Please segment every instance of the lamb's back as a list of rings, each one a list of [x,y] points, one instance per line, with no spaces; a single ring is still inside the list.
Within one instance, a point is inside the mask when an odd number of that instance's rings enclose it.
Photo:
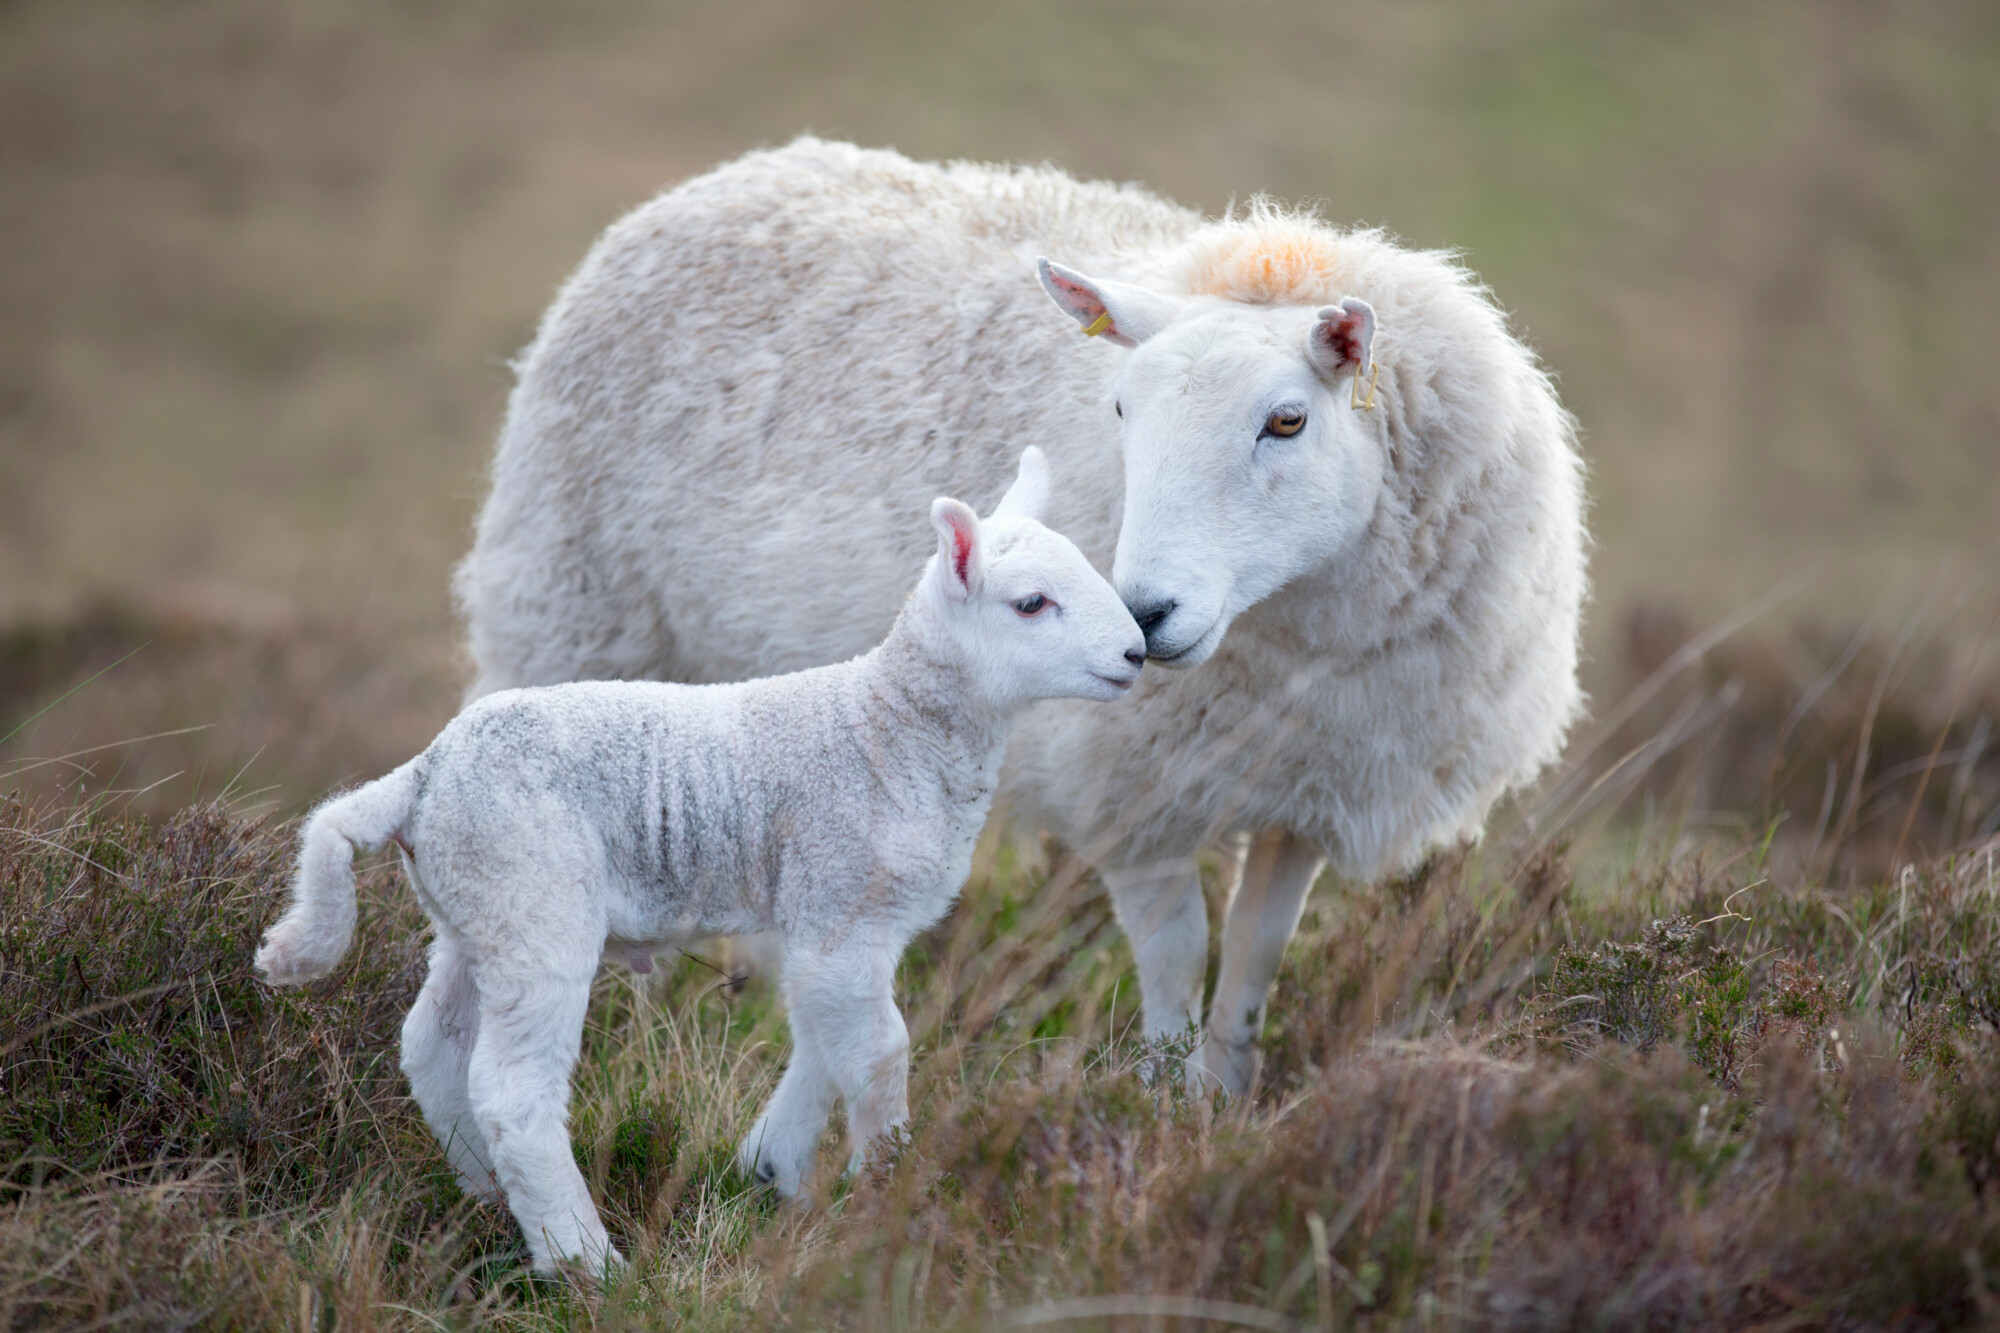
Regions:
[[[836,773],[840,754],[841,668],[830,668],[778,680],[699,686],[638,682],[585,682],[499,692],[474,702],[443,731],[424,756],[424,779],[411,832],[427,888],[454,918],[485,914],[499,899],[514,902],[516,914],[589,901],[611,913],[613,933],[630,938],[659,938],[755,927],[773,918],[776,892],[788,866],[809,863],[820,872],[839,873],[827,850],[855,844],[851,834],[866,812],[825,799],[828,791],[853,791],[852,774]]]

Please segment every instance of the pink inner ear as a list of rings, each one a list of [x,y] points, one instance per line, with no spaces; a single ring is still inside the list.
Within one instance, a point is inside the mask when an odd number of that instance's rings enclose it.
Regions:
[[[1089,289],[1066,279],[1057,274],[1050,274],[1052,279],[1069,297],[1076,311],[1087,316],[1093,321],[1107,312],[1107,308]]]
[[[969,562],[973,547],[972,537],[969,531],[961,524],[955,522],[952,526],[953,538],[953,558],[954,570],[960,586],[969,586]]]
[[[1337,319],[1324,319],[1316,326],[1315,335],[1317,340],[1332,356],[1336,366],[1359,362],[1362,354],[1359,338],[1362,317],[1349,313]]]

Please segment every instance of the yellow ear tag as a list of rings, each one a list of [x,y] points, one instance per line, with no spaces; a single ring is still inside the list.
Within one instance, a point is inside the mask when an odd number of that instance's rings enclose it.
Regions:
[[[1095,337],[1102,333],[1113,324],[1112,315],[1107,310],[1082,329],[1085,337]]]
[[[1378,406],[1376,398],[1376,386],[1379,379],[1379,362],[1372,362],[1365,401],[1362,396],[1360,367],[1357,366],[1350,386],[1350,406],[1352,410],[1361,411],[1375,410]]]

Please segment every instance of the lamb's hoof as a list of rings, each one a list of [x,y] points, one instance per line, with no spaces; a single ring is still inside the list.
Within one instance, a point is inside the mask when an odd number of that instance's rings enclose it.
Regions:
[[[758,1185],[772,1189],[782,1198],[789,1199],[802,1195],[810,1157],[805,1164],[786,1164],[784,1154],[766,1140],[760,1126],[745,1140],[738,1152],[738,1167]]]
[[[1205,1096],[1219,1090],[1231,1098],[1246,1096],[1255,1082],[1261,1062],[1261,1051],[1255,1042],[1225,1043],[1210,1035],[1187,1063],[1187,1083],[1190,1094]]]

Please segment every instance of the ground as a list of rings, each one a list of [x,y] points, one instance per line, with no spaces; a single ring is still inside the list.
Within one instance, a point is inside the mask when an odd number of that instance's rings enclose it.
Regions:
[[[1196,1317],[1260,1328],[1948,1328],[1984,1326],[2000,1295],[2000,918],[1994,910],[2000,770],[1968,749],[1962,722],[1916,730],[1945,703],[1911,691],[1925,673],[1863,652],[1806,709],[1757,694],[1754,651],[1723,651],[1735,721],[1677,742],[1704,691],[1658,709],[1651,737],[1592,767],[1590,735],[1541,793],[1502,812],[1486,841],[1379,884],[1320,883],[1272,997],[1257,1091],[1235,1102],[1190,1096],[1146,1072],[1186,1052],[1139,1043],[1131,961],[1094,879],[1034,837],[990,836],[962,902],[906,959],[897,988],[914,1036],[913,1134],[896,1158],[845,1182],[837,1121],[808,1207],[784,1206],[739,1174],[732,1151],[783,1065],[783,1020],[765,988],[735,985],[721,954],[699,947],[649,979],[608,967],[598,986],[572,1106],[575,1149],[632,1268],[606,1285],[533,1280],[512,1218],[461,1196],[396,1072],[395,1034],[422,975],[422,921],[392,861],[365,871],[359,944],[334,976],[298,992],[272,992],[248,971],[254,944],[280,908],[297,825],[202,803],[158,821],[123,813],[117,797],[9,801],[0,827],[0,1324],[357,1328],[788,1327],[1197,1326]],[[1706,800],[1746,770],[1766,774],[1762,812],[1723,826]],[[1830,761],[1839,793],[1794,822],[1784,793]],[[1992,708],[1988,682],[1944,694]]]

